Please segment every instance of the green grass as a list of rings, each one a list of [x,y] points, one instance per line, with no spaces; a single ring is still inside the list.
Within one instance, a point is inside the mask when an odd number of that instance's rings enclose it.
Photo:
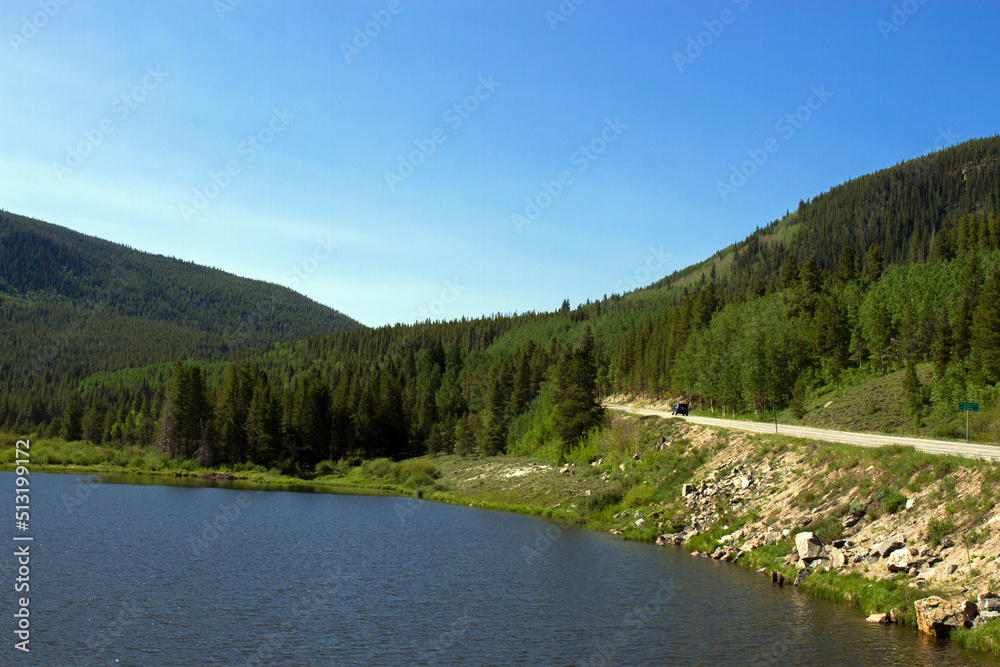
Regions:
[[[965,647],[1000,655],[1000,619],[994,619],[981,627],[969,629],[963,628],[952,631],[950,638]]]

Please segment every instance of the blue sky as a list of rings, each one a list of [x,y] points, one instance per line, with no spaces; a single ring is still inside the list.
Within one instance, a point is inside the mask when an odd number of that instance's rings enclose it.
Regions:
[[[565,297],[575,304],[644,284],[706,257],[840,182],[959,141],[996,134],[998,127],[996,26],[1000,25],[1000,5],[992,2],[759,2],[438,1],[312,2],[252,0],[184,0],[168,2],[91,2],[84,0],[7,0],[0,8],[0,100],[0,207],[141,249],[292,287],[369,325],[557,308]]]

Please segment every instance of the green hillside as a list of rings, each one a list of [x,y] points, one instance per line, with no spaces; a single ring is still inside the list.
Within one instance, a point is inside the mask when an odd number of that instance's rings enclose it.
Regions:
[[[221,360],[236,351],[319,333],[336,333],[361,326],[346,316],[283,287],[245,278],[171,258],[149,254],[47,223],[0,211],[0,322],[0,402],[15,400],[18,411],[35,404],[34,412],[50,418],[59,413],[68,397],[76,392],[78,383],[92,373],[144,366],[188,357],[206,361]]]
[[[11,356],[0,369],[0,429],[22,432],[33,430],[116,445],[156,443],[164,452],[216,463],[310,468],[328,460],[441,452],[564,456],[601,418],[594,404],[603,394],[630,393],[655,399],[683,395],[698,409],[745,416],[780,409],[791,420],[888,432],[901,429],[904,407],[908,433],[958,434],[957,400],[978,401],[984,406],[973,438],[995,440],[1000,434],[996,386],[1000,378],[1000,139],[993,137],[964,143],[851,181],[800,203],[795,211],[714,256],[641,290],[555,311],[363,329],[290,298],[282,320],[245,346],[224,345],[224,338],[271,287],[112,245],[101,271],[55,240],[5,245],[27,274],[8,277],[2,305],[8,348],[33,349],[25,341],[60,330],[69,332],[25,383]],[[118,288],[109,267],[125,275],[154,262],[169,262],[170,284],[127,281]],[[29,268],[42,257],[68,269],[46,276]],[[104,304],[79,315],[82,298]],[[832,399],[846,410],[826,409]]]

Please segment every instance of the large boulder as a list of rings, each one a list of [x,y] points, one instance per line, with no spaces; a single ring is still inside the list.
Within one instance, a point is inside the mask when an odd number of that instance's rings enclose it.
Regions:
[[[980,612],[1000,612],[1000,595],[991,592],[989,593],[980,594],[977,599],[977,607]]]
[[[807,562],[814,559],[820,558],[823,547],[823,543],[810,532],[800,532],[795,537],[795,541],[796,549],[800,559]]]
[[[904,547],[894,551],[889,554],[887,565],[889,572],[907,572],[913,567],[913,558],[909,548]]]
[[[885,558],[895,551],[899,550],[904,546],[904,542],[899,537],[892,537],[877,543],[873,546],[872,553],[877,553],[881,558]]]
[[[955,605],[937,596],[932,596],[914,602],[917,619],[918,630],[926,634],[937,637],[947,637],[953,629],[965,627],[967,619],[964,613]]]

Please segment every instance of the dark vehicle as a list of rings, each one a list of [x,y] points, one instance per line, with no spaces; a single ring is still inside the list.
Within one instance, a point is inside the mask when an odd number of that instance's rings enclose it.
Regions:
[[[687,416],[689,409],[689,404],[680,402],[674,404],[671,414],[674,415],[682,415]]]

